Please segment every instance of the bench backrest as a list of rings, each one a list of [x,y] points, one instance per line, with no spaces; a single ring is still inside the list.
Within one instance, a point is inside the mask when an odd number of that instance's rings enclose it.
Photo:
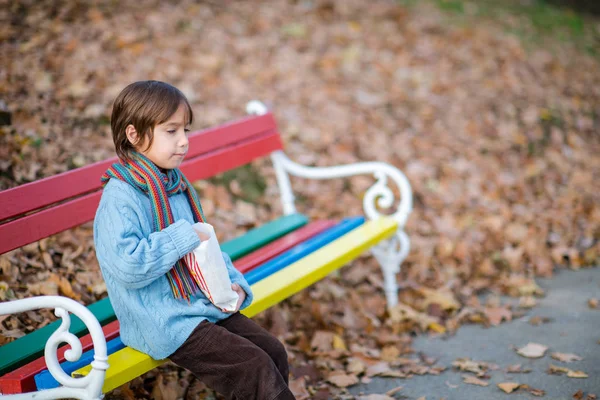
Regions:
[[[93,219],[101,194],[100,177],[107,168],[117,160],[116,157],[0,192],[0,254],[74,227]],[[189,150],[186,159],[180,168],[190,181],[204,179],[246,164],[259,157],[267,155],[276,150],[282,149],[282,143],[272,113],[260,116],[249,117],[234,122],[190,134]]]

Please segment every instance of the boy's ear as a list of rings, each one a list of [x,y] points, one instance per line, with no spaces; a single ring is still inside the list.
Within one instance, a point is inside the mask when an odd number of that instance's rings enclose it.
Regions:
[[[138,133],[135,128],[132,124],[129,124],[126,128],[126,133],[125,131],[128,141],[134,146],[136,146],[139,140],[139,136]]]

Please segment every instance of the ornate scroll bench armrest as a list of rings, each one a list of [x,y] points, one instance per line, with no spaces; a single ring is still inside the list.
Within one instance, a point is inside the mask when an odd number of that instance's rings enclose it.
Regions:
[[[392,191],[388,186],[388,178],[392,180],[398,187],[400,191],[400,201],[394,213],[389,216],[397,221],[398,227],[395,235],[390,239],[381,242],[371,250],[381,265],[383,271],[386,296],[388,307],[394,307],[397,303],[397,289],[396,275],[400,270],[400,265],[407,255],[410,249],[410,241],[404,230],[405,225],[412,208],[412,190],[409,182],[405,175],[397,168],[389,164],[381,162],[364,162],[340,166],[324,167],[308,167],[294,162],[287,157],[283,151],[275,151],[271,155],[281,196],[284,214],[288,215],[296,212],[294,202],[295,198],[292,192],[289,175],[312,179],[321,179],[342,178],[364,174],[373,174],[377,182],[366,191],[363,201],[363,207],[366,215],[371,221],[382,216],[378,211],[378,206],[382,209],[389,209],[394,206],[395,197]],[[262,115],[268,112],[265,105],[259,101],[252,101],[247,104],[246,110],[249,114]]]
[[[71,299],[59,296],[39,296],[30,298],[5,302],[0,303],[0,315],[12,314],[44,308],[55,308],[55,315],[62,319],[60,326],[50,337],[46,343],[44,357],[49,370],[52,375],[62,386],[58,388],[40,391],[35,393],[35,399],[50,399],[73,398],[85,400],[102,399],[102,388],[106,371],[108,367],[106,341],[100,324],[94,316],[86,307]],[[76,361],[82,356],[82,345],[78,338],[69,331],[71,320],[69,312],[79,317],[89,330],[94,346],[94,360],[92,364],[92,373],[82,378],[73,378],[66,374],[60,366],[57,355],[57,351],[60,344],[65,343],[69,344],[71,348],[65,352],[65,358],[69,361]],[[32,392],[12,395],[0,395],[0,398],[9,400],[32,399]]]

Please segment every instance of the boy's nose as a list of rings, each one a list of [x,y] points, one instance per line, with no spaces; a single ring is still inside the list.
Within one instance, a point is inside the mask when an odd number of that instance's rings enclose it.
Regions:
[[[187,147],[189,142],[187,135],[183,134],[179,141],[179,147]]]

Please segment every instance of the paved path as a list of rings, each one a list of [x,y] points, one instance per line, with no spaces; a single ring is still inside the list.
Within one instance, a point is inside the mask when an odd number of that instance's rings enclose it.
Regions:
[[[403,386],[402,390],[394,396],[398,399],[416,399],[424,395],[427,400],[442,399],[451,400],[542,399],[546,400],[569,399],[580,389],[586,394],[593,393],[600,399],[600,309],[590,309],[587,303],[590,298],[600,298],[600,267],[575,271],[560,271],[551,279],[538,279],[537,283],[546,291],[546,296],[522,318],[487,329],[478,325],[461,326],[455,336],[444,339],[420,337],[415,340],[414,349],[439,359],[438,364],[449,368],[439,376],[425,375],[407,379],[376,378],[367,385],[357,385],[349,390],[353,395],[383,393],[398,386]],[[501,369],[490,372],[490,386],[484,387],[463,383],[462,376],[465,372],[455,371],[451,366],[456,359],[466,357],[479,361],[483,361],[497,364]],[[543,358],[531,359],[522,357],[513,350],[513,346],[522,347],[529,342],[539,343],[550,347]],[[501,391],[495,384],[508,381],[521,383],[546,392],[543,397],[536,397],[522,390],[507,394]],[[587,379],[570,378],[565,375],[551,375],[546,372],[550,364],[583,371],[589,375]],[[564,363],[550,358],[552,352],[573,353],[584,358],[581,362]],[[524,368],[532,369],[531,373],[510,374],[505,372],[507,366],[520,363]],[[550,317],[551,322],[535,326],[528,322],[532,316]]]

